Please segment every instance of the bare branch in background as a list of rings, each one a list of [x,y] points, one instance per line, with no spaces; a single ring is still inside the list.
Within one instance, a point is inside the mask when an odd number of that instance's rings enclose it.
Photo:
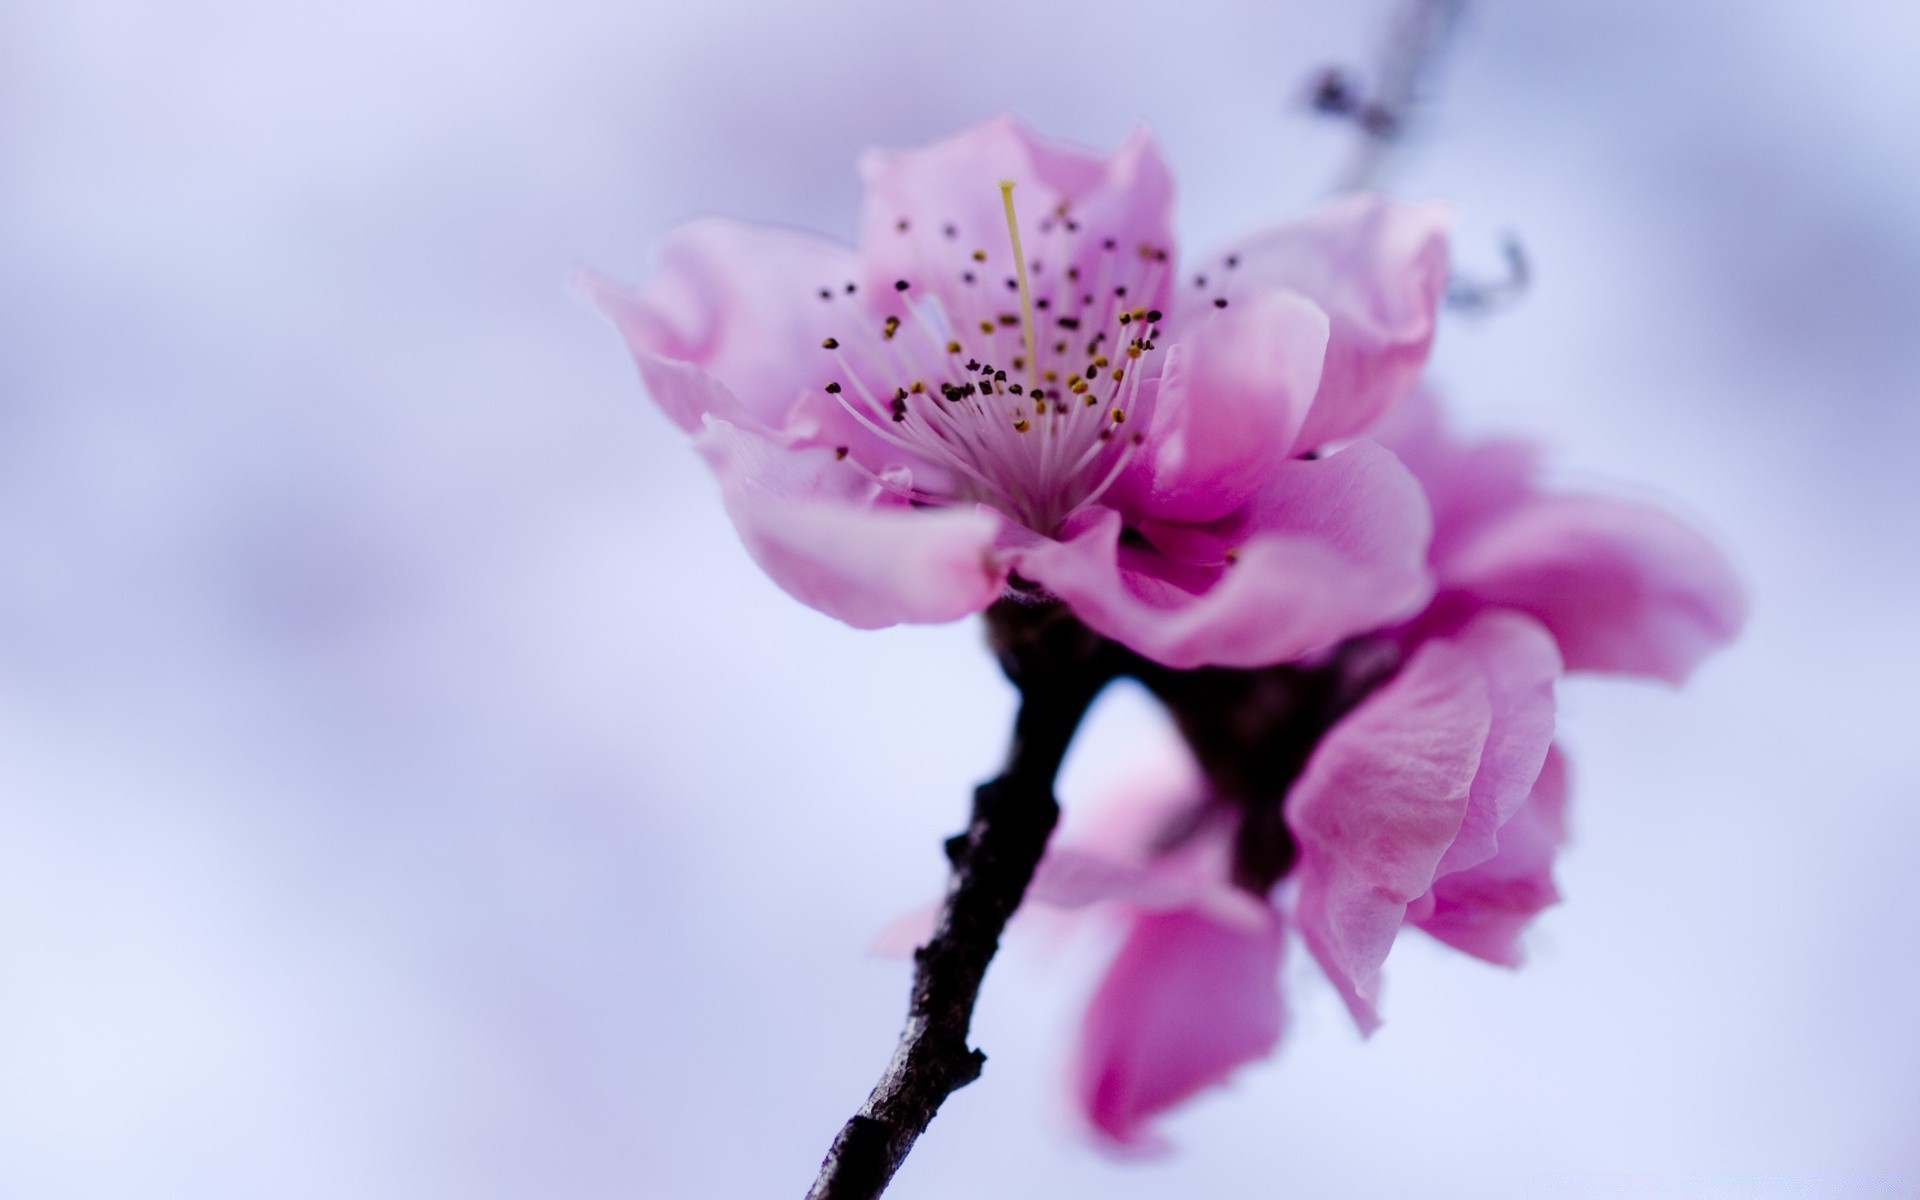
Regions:
[[[1315,111],[1351,121],[1362,134],[1353,157],[1338,181],[1336,191],[1349,192],[1377,187],[1390,156],[1406,141],[1436,80],[1442,60],[1467,6],[1466,0],[1409,0],[1398,14],[1369,88],[1359,86],[1350,72],[1329,67],[1317,78],[1310,100]]]
[[[1446,304],[1454,310],[1475,315],[1486,315],[1504,310],[1522,298],[1530,286],[1532,278],[1531,265],[1521,242],[1513,234],[1506,234],[1501,243],[1505,274],[1498,278],[1473,278],[1456,271],[1450,279],[1446,296]]]

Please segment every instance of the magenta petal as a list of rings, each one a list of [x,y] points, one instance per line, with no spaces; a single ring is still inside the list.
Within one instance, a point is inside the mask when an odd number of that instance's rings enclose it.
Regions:
[[[1074,1060],[1072,1080],[1074,1100],[1095,1130],[1118,1143],[1136,1146],[1149,1141],[1144,1123],[1205,1088],[1221,1083],[1238,1065],[1269,1055],[1281,1035],[1284,1019],[1278,977],[1284,934],[1277,912],[1257,930],[1226,926],[1189,911],[1139,914],[1088,1008]]]
[[[778,428],[800,393],[820,385],[832,370],[820,343],[848,320],[844,300],[822,301],[819,290],[838,287],[855,278],[854,254],[849,248],[807,234],[706,218],[676,228],[661,246],[656,270],[644,288],[634,292],[587,272],[581,276],[580,287],[623,333],[646,373],[647,356],[696,366],[720,382],[759,423]],[[688,415],[689,404],[659,393],[654,375],[647,375],[648,386],[670,417],[690,432],[699,432],[698,414]]]
[[[1161,663],[1180,668],[1208,665],[1251,667],[1287,661],[1331,645],[1347,636],[1405,619],[1432,594],[1423,556],[1430,527],[1425,502],[1414,480],[1390,453],[1364,442],[1324,459],[1282,461],[1245,515],[1231,544],[1176,526],[1152,528],[1147,536],[1168,546],[1122,544],[1120,515],[1107,509],[1063,542],[1040,540],[1007,551],[1015,569],[1065,600],[1090,627]],[[1185,561],[1188,551],[1211,553],[1212,566]],[[1233,551],[1235,562],[1223,564],[1225,551]]]
[[[1434,937],[1465,952],[1500,965],[1516,966],[1521,962],[1520,934],[1535,915],[1560,899],[1551,874],[1555,855],[1565,840],[1566,766],[1557,748],[1549,752],[1539,776],[1523,806],[1499,831],[1499,848],[1496,856],[1466,871],[1443,876],[1433,886],[1431,911],[1416,923]]]
[[[1314,304],[1293,293],[1265,289],[1200,324],[1167,352],[1147,439],[1151,470],[1137,506],[1145,516],[1171,521],[1205,522],[1227,515],[1253,497],[1290,453],[1317,389],[1328,336],[1327,318]]]
[[[1002,115],[933,145],[912,151],[871,151],[860,160],[860,174],[866,190],[859,235],[866,284],[880,305],[892,297],[895,281],[908,281],[911,295],[958,286],[957,275],[973,249],[984,251],[983,275],[996,281],[1011,271],[1011,254],[999,180],[1015,180],[1014,198],[1029,259],[1044,259],[1048,280],[1076,266],[1094,278],[1104,239],[1111,238],[1131,252],[1141,244],[1172,250],[1172,178],[1148,135],[1139,129],[1113,154],[1105,155],[1042,139],[1016,118]],[[1050,254],[1047,233],[1062,205],[1069,209],[1078,231],[1072,256],[1064,262]],[[1164,280],[1155,294],[1138,296],[1139,304],[1157,305],[1169,286]]]
[[[1004,522],[986,508],[919,509],[876,502],[874,485],[826,448],[788,449],[770,437],[710,417],[695,443],[720,480],[725,506],[754,560],[779,586],[804,603],[859,628],[875,628],[903,622],[938,622],[956,619],[987,607],[1005,589],[1005,569],[996,562],[992,545]]]
[[[1448,432],[1435,398],[1425,389],[1415,388],[1367,430],[1367,437],[1391,449],[1420,481],[1433,507],[1435,531],[1431,557],[1435,563],[1444,563],[1451,552],[1489,522],[1536,497],[1539,452],[1531,443],[1515,440],[1494,440],[1461,445]]]
[[[1513,612],[1491,611],[1480,616],[1448,640],[1475,658],[1486,683],[1491,715],[1490,728],[1471,789],[1469,804],[1458,835],[1438,866],[1440,873],[1459,871],[1494,857],[1505,825],[1526,799],[1540,772],[1554,733],[1555,709],[1553,686],[1563,667],[1553,639],[1537,622]]]
[[[1379,971],[1411,904],[1429,891],[1443,855],[1460,830],[1493,716],[1485,678],[1472,653],[1441,640],[1420,648],[1397,677],[1340,722],[1323,740],[1285,801],[1287,821],[1301,844],[1295,917],[1308,945],[1365,1033],[1379,1025],[1374,1003]]]
[[[1413,386],[1426,360],[1447,275],[1446,231],[1451,214],[1445,205],[1409,203],[1373,195],[1354,195],[1335,201],[1311,216],[1247,240],[1229,253],[1235,267],[1214,270],[1235,304],[1244,292],[1260,286],[1292,289],[1315,301],[1331,319],[1330,339],[1318,394],[1297,439],[1295,451],[1305,451],[1359,432]]]
[[[1672,517],[1648,506],[1592,497],[1541,497],[1488,524],[1437,566],[1444,586],[1468,592],[1485,602],[1525,611],[1541,621],[1557,639],[1568,669],[1628,673],[1681,682],[1702,659],[1733,637],[1745,619],[1745,595],[1726,560],[1704,537]]]

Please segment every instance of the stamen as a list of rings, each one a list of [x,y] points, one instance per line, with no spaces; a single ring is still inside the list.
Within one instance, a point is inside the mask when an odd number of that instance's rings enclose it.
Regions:
[[[1031,363],[1036,361],[1033,307],[1026,262],[1021,243],[1013,201],[1014,180],[1001,180],[999,184],[1017,273],[1017,285],[1022,307],[1022,324],[1027,359]],[[1030,374],[1029,383],[1034,383]]]

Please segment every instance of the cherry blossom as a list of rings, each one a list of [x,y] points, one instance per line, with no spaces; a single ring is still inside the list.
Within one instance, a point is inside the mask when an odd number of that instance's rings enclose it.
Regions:
[[[636,291],[589,274],[583,287],[626,337],[648,391],[714,468],[728,513],[757,564],[795,598],[857,627],[958,619],[1008,594],[1064,600],[1093,629],[1169,666],[1260,666],[1323,650],[1355,632],[1408,619],[1430,599],[1428,506],[1413,478],[1388,450],[1357,435],[1413,385],[1428,351],[1445,274],[1444,207],[1350,196],[1182,270],[1173,249],[1173,179],[1144,131],[1105,157],[1041,140],[1012,118],[999,118],[920,151],[869,153],[859,166],[866,193],[857,244],[711,218],[671,233],[651,278]]]
[[[1348,644],[1353,659],[1391,651],[1401,664],[1328,725],[1297,775],[1274,795],[1227,795],[1192,761],[1111,802],[1087,835],[1052,848],[1030,893],[1039,903],[1066,908],[1102,907],[1120,916],[1123,940],[1088,1009],[1072,1068],[1075,1101],[1091,1126],[1117,1145],[1155,1145],[1150,1119],[1274,1048],[1284,1022],[1277,968],[1288,927],[1296,930],[1365,1033],[1377,1028],[1381,969],[1401,929],[1409,924],[1462,951],[1498,965],[1518,966],[1524,926],[1559,897],[1551,869],[1566,834],[1567,763],[1555,745],[1555,683],[1566,670],[1638,675],[1677,683],[1743,624],[1745,597],[1725,559],[1699,534],[1656,508],[1597,497],[1556,494],[1538,487],[1536,454],[1516,442],[1458,443],[1447,434],[1430,397],[1412,395],[1371,432],[1407,460],[1431,495],[1437,526],[1431,554],[1439,592],[1419,617]],[[1288,843],[1250,868],[1241,827],[1266,806],[1279,804]],[[1340,672],[1340,653],[1314,669]]]

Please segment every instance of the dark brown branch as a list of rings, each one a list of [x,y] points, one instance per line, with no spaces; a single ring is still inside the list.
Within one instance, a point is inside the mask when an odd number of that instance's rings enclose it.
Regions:
[[[980,987],[1006,924],[1023,897],[1059,816],[1053,786],[1064,755],[1092,700],[1116,674],[1124,654],[1093,633],[1057,604],[1029,605],[1003,600],[987,613],[990,638],[1005,671],[1022,693],[1008,759],[1002,774],[976,788],[969,828],[946,843],[953,871],[932,939],[917,951],[907,1020],[893,1057],[860,1111],[845,1124],[829,1150],[807,1200],[869,1200],[880,1195],[948,1095],[979,1077],[986,1055],[968,1045],[969,1025]]]

